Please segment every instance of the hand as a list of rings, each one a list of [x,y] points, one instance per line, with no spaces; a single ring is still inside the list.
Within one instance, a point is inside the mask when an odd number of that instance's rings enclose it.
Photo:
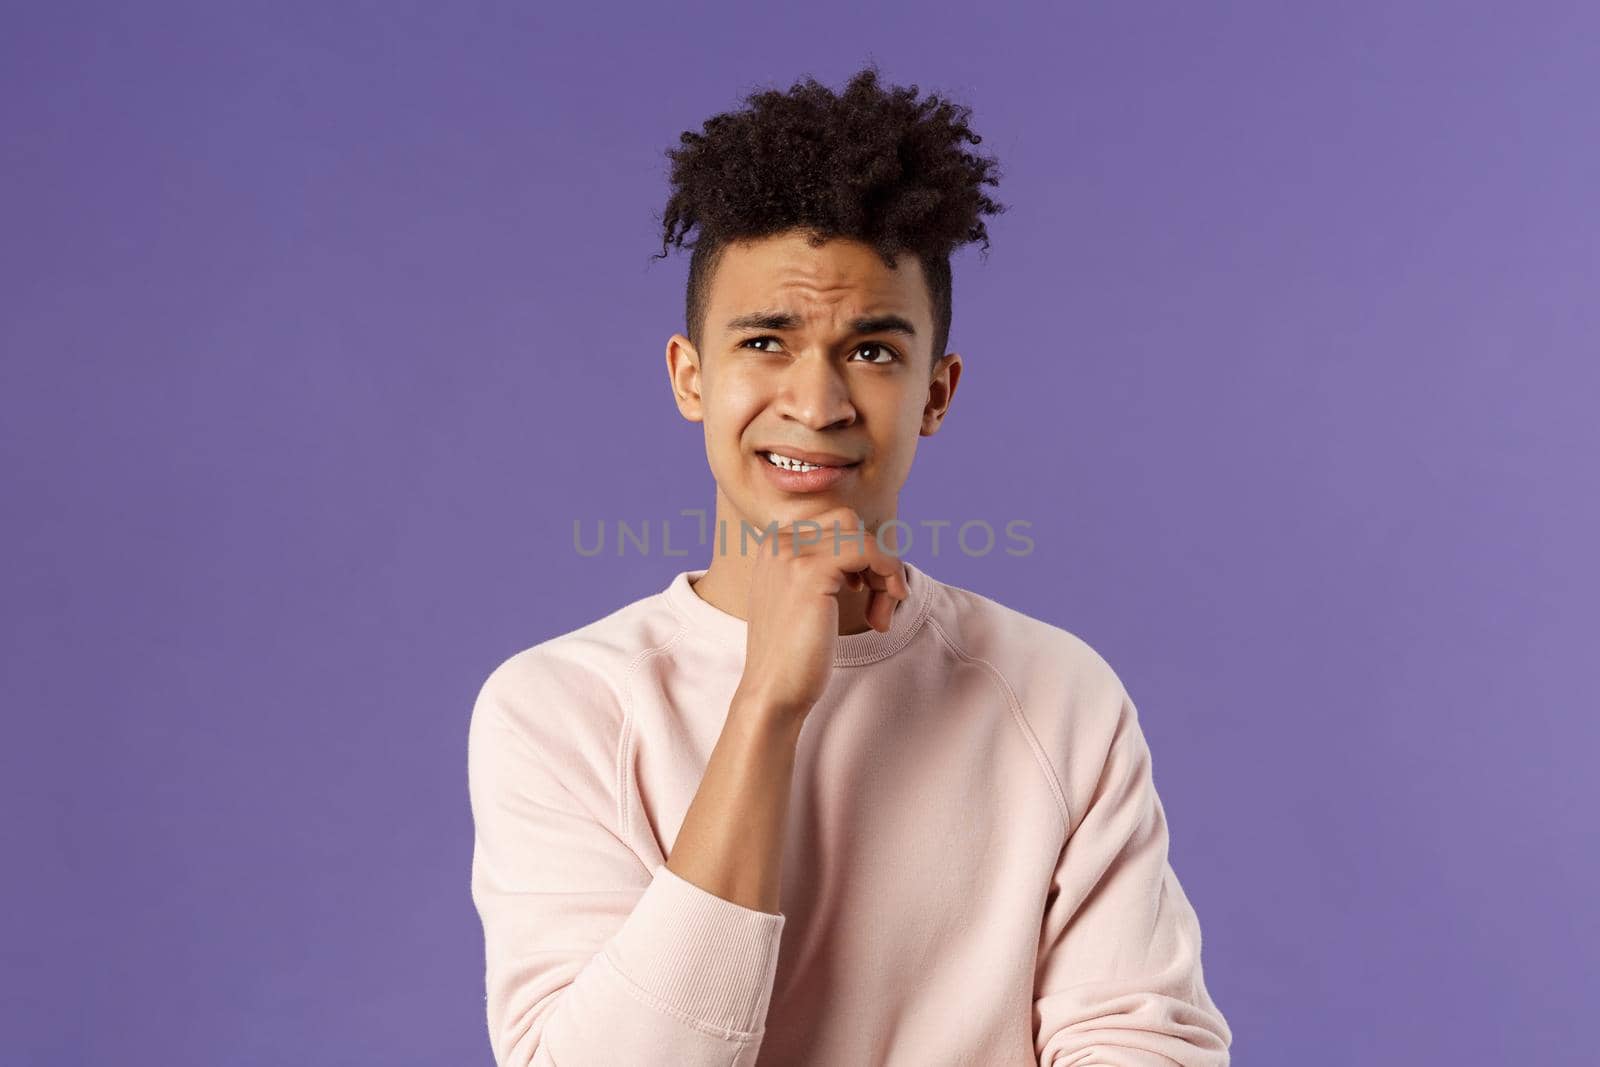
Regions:
[[[772,544],[763,540],[757,551],[749,595],[746,659],[737,695],[768,711],[804,717],[822,695],[831,674],[839,622],[839,592],[871,589],[866,615],[869,626],[888,633],[895,608],[910,595],[902,562],[883,548],[851,507],[838,506],[812,519],[779,525],[775,555]]]

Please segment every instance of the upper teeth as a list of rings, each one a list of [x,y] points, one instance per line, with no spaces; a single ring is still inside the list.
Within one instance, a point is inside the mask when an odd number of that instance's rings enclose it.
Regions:
[[[768,462],[783,468],[802,472],[820,469],[823,465],[812,464],[775,453],[766,453]]]

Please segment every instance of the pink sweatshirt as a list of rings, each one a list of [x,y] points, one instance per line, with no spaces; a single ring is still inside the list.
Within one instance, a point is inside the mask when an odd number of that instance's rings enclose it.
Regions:
[[[665,866],[741,676],[747,623],[704,602],[690,585],[704,570],[680,572],[667,587],[587,625],[512,655],[487,677],[470,716],[468,774],[475,838],[470,890],[485,933],[487,1022],[496,1064],[568,1067],[854,1067],[1227,1066],[1232,1032],[1204,986],[1198,918],[1168,860],[1168,829],[1134,703],[1107,662],[1076,635],[934,578],[906,560],[910,598],[897,607],[891,631],[838,636],[832,680],[799,734],[777,914],[750,909],[698,888]]]

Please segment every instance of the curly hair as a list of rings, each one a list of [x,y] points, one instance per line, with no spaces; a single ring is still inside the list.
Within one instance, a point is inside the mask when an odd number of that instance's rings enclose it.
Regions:
[[[814,247],[833,237],[849,237],[872,245],[891,271],[902,251],[919,256],[928,285],[935,322],[931,366],[944,354],[951,322],[951,252],[963,244],[980,240],[988,253],[988,233],[981,214],[1002,214],[1007,207],[990,199],[980,187],[998,184],[998,162],[966,151],[963,142],[982,143],[967,123],[972,110],[934,96],[918,102],[918,86],[881,88],[875,64],[866,66],[837,95],[808,75],[785,92],[769,89],[749,94],[744,110],[716,115],[703,123],[703,132],[683,131],[679,148],[669,149],[672,191],[663,219],[662,259],[695,226],[685,304],[686,333],[698,351],[702,342],[711,278],[726,244],[800,228]]]

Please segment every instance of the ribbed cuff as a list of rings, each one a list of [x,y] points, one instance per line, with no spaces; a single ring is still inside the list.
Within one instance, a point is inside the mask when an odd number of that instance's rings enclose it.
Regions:
[[[610,962],[627,978],[672,1009],[685,1014],[710,1027],[747,1035],[763,1029],[774,979],[785,916],[752,909],[723,899],[678,876],[663,863],[654,869],[652,881],[605,949]]]

